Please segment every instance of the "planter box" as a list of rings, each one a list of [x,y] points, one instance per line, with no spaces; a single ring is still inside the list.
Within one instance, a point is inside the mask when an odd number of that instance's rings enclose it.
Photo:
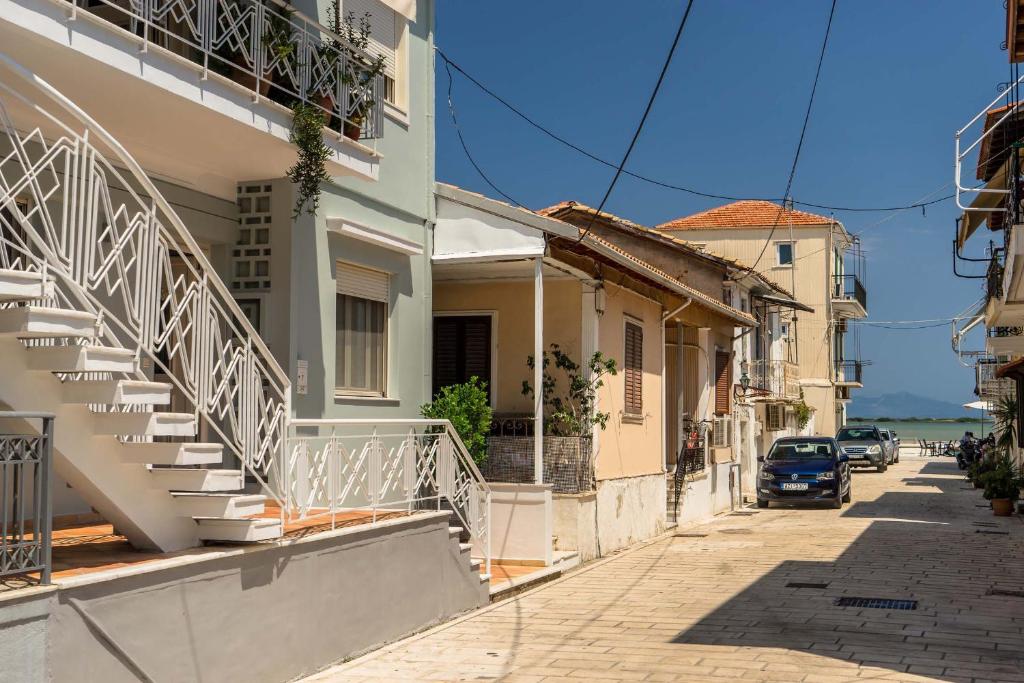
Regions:
[[[592,437],[570,437],[544,436],[543,484],[550,484],[554,493],[577,493],[595,490],[595,482],[592,443]],[[488,459],[480,468],[487,481],[515,483],[534,483],[534,440],[532,436],[495,436],[488,438]]]

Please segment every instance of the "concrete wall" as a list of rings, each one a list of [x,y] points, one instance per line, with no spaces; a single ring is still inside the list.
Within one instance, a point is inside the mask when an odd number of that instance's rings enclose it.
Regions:
[[[597,492],[593,491],[579,494],[553,494],[553,526],[554,542],[554,550],[578,551],[581,561],[589,561],[600,556],[596,523]]]
[[[4,625],[0,648],[0,682],[138,681],[137,669],[158,681],[285,681],[302,675],[488,603],[487,590],[448,531],[448,515],[436,512],[375,527],[343,530],[328,538],[309,539],[282,545],[224,552],[214,559],[46,591],[24,601],[0,602],[0,624]]]
[[[520,484],[491,482],[492,493],[490,525],[492,554],[494,559],[515,563],[549,566],[553,559],[552,549],[553,519],[552,493],[550,485]],[[483,548],[476,548],[474,555],[483,556]]]

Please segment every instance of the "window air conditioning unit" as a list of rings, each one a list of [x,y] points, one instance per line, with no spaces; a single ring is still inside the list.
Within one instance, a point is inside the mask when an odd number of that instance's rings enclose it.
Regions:
[[[732,433],[731,416],[725,415],[716,417],[713,422],[712,441],[712,446],[716,448],[726,448],[732,446]]]

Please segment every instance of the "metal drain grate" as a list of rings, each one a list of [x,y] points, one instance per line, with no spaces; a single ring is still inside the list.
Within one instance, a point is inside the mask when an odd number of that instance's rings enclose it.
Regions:
[[[986,595],[1011,597],[1024,598],[1024,590],[1015,590],[994,588],[990,588],[986,593]]]
[[[853,607],[898,610],[917,610],[918,601],[914,600],[907,600],[876,598],[852,597],[841,597],[834,600],[834,605],[840,607]]]
[[[971,523],[977,526],[992,527],[997,527],[1000,525],[996,522],[984,521],[975,521]]]
[[[728,528],[724,529],[720,529],[718,533],[729,534],[749,534],[753,533],[750,529],[744,528]]]
[[[753,511],[735,511],[731,513],[730,512],[730,516],[750,516],[755,515],[760,513]]]
[[[1000,531],[985,529],[976,529],[975,531],[976,533],[993,535],[1007,535],[1010,533],[1007,531]]]
[[[706,538],[708,534],[694,533],[679,533],[674,535],[674,537],[679,538]]]
[[[791,588],[824,589],[828,587],[830,583],[816,583],[794,582],[789,582],[784,587]]]

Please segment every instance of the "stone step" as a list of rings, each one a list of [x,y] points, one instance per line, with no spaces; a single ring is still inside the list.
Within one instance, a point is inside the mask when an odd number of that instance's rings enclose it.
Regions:
[[[75,345],[73,346],[31,347],[27,349],[30,368],[34,370],[65,373],[88,372],[120,372],[131,373],[137,370],[136,354],[132,350],[96,345]]]
[[[53,296],[53,280],[44,281],[40,272],[11,269],[0,269],[0,302],[28,301]]]
[[[0,310],[0,335],[25,339],[59,338],[90,338],[96,336],[96,317],[90,313],[63,309],[38,306],[25,306]]]
[[[170,491],[188,491],[193,492],[222,491],[237,491],[243,488],[244,482],[241,470],[223,469],[188,468],[151,468],[151,472],[157,483],[157,487]]]
[[[197,426],[194,415],[187,413],[149,412],[135,412],[131,413],[94,413],[94,432],[100,434],[130,436],[172,436],[187,437],[196,435]]]
[[[232,542],[256,542],[270,540],[280,537],[283,532],[280,520],[269,518],[242,519],[202,518],[196,518],[199,528],[199,538],[202,540]]]
[[[137,380],[69,380],[63,383],[63,396],[65,401],[71,403],[113,405],[165,405],[170,403],[172,384]]]
[[[239,494],[208,492],[171,492],[173,496],[186,515],[196,518],[216,518],[237,519],[263,514],[266,496],[258,494]]]
[[[200,443],[142,442],[144,443],[124,443],[122,453],[126,454],[122,462],[136,464],[169,465],[183,466],[190,465],[204,465],[219,464],[223,462],[223,448],[222,444]]]

